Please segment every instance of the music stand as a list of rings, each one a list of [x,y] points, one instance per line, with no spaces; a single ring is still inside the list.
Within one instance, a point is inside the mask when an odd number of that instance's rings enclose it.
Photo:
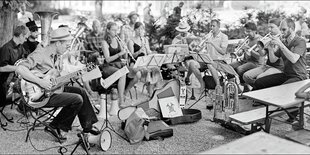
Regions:
[[[105,113],[106,119],[105,117],[104,123],[103,123],[101,128],[100,131],[102,131],[106,129],[110,129],[112,131],[117,135],[125,140],[129,142],[128,140],[117,132],[116,132],[111,123],[108,119],[107,103],[108,103],[107,95],[109,87],[121,77],[125,75],[130,71],[128,69],[125,65],[124,67],[120,69],[111,75],[107,78],[103,80],[102,78],[100,82],[101,86],[106,89],[105,92],[106,96],[105,101]]]
[[[189,53],[189,48],[187,44],[173,44],[171,45],[164,45],[164,49],[166,56],[166,60],[162,63],[167,64],[173,64],[178,63],[183,61],[184,56],[188,55]]]
[[[153,54],[149,55],[140,57],[139,56],[136,62],[133,67],[134,68],[145,67],[149,68],[147,67],[161,67],[164,62],[166,59],[166,55],[164,54]]]

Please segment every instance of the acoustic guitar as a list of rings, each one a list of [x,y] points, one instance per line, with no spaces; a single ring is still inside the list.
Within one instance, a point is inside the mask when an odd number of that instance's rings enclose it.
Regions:
[[[100,78],[101,72],[98,70],[100,73],[94,73],[93,70],[95,70],[96,66],[92,64],[88,64],[85,68],[82,69],[68,74],[64,76],[59,76],[59,72],[55,69],[52,69],[45,74],[42,73],[36,70],[32,70],[31,72],[36,76],[43,79],[49,79],[52,81],[53,85],[51,89],[49,90],[44,89],[35,83],[33,83],[24,79],[21,79],[20,84],[21,91],[24,98],[27,103],[31,106],[35,108],[38,108],[43,106],[46,105],[49,100],[51,95],[55,93],[62,93],[64,89],[64,85],[68,83],[73,79],[80,77],[81,75],[90,74],[94,74],[93,79]]]

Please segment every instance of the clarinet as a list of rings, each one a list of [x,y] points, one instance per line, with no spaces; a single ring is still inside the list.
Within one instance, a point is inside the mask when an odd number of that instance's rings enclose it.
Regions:
[[[116,39],[121,43],[121,45],[131,58],[135,63],[136,61],[136,60],[125,44],[123,40],[122,41],[118,35],[116,35]]]

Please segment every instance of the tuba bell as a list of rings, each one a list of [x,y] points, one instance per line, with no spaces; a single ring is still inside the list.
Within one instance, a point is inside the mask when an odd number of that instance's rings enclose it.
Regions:
[[[70,50],[68,51],[71,51],[73,47],[74,44],[78,38],[84,31],[86,29],[86,25],[82,25],[76,32],[75,36],[74,34],[74,39],[72,41],[70,46]]]
[[[49,33],[51,26],[53,18],[59,13],[55,12],[43,11],[39,11],[34,13],[36,14],[40,17],[41,25],[41,41],[42,45],[46,46],[47,45],[49,44]]]

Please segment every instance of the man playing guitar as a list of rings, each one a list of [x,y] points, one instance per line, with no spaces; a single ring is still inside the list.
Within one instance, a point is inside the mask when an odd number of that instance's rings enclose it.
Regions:
[[[48,107],[63,107],[62,109],[49,125],[55,130],[52,132],[49,128],[45,128],[45,132],[54,133],[58,133],[58,135],[51,134],[54,136],[58,136],[60,140],[66,140],[66,138],[61,131],[67,132],[71,130],[71,126],[77,114],[84,133],[99,134],[100,132],[94,129],[92,125],[98,121],[92,106],[85,90],[81,88],[65,86],[64,88],[64,92],[60,93],[53,93],[46,104],[41,106]],[[62,65],[61,55],[65,53],[65,51],[69,49],[70,43],[73,38],[69,33],[68,29],[64,28],[59,28],[52,31],[50,35],[51,41],[49,45],[45,47],[38,46],[36,50],[27,57],[26,61],[19,64],[16,71],[22,78],[37,85],[45,90],[50,90],[55,85],[53,81],[53,77],[49,78],[41,78],[35,75],[32,71],[34,70],[40,73],[45,74],[51,70],[55,70],[59,74],[62,69]]]

